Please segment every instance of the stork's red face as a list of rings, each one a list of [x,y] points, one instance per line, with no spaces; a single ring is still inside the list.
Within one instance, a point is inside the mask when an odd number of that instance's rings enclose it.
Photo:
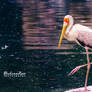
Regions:
[[[69,18],[64,18],[64,23],[65,21],[68,25],[69,23]]]

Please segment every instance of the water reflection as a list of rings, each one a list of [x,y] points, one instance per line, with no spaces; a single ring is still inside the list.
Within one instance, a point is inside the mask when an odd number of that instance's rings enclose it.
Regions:
[[[24,31],[24,45],[26,45],[25,47],[26,49],[31,48],[33,49],[34,47],[32,46],[36,46],[39,47],[39,45],[45,46],[54,45],[55,45],[57,41],[56,34],[57,36],[56,28],[57,22],[56,24],[55,15],[55,11],[56,13],[55,9],[49,8],[50,7],[51,7],[48,2],[40,2],[36,3],[36,5],[34,0],[33,2],[29,1],[29,2],[31,3],[31,7],[28,8],[27,6],[28,4],[25,5],[23,13],[23,19],[24,23],[23,27]],[[34,3],[35,5],[34,7]],[[52,34],[53,33],[55,34]]]
[[[74,2],[74,1],[70,3],[69,8],[70,6],[69,14],[73,16],[74,16],[75,20],[75,23],[79,23],[90,27],[92,26],[92,21],[91,14],[92,16],[91,10],[92,12],[92,7],[88,5],[90,4],[88,3],[92,3],[91,1],[87,2],[85,2],[85,0],[81,2],[76,2],[78,3]],[[80,0],[80,1],[81,1],[82,0]]]

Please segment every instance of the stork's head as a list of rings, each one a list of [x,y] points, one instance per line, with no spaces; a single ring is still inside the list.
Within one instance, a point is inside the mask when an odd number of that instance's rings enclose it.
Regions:
[[[73,17],[69,15],[66,15],[64,18],[63,26],[62,31],[58,45],[59,49],[60,48],[63,37],[67,30],[70,25],[73,25]]]

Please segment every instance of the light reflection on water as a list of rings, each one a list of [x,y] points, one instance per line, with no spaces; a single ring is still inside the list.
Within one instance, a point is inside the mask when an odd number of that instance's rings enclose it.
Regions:
[[[25,5],[23,13],[23,17],[24,23],[23,27],[24,31],[24,41],[25,49],[34,49],[38,47],[39,47],[39,49],[44,47],[45,48],[47,46],[56,46],[58,39],[57,37],[58,33],[56,29],[57,25],[58,25],[56,21],[56,10],[50,7],[53,7],[51,6],[50,6],[50,2],[44,2],[46,1],[36,3],[36,5],[35,2],[35,0],[30,7],[27,7],[27,4]],[[34,7],[34,3],[35,5]]]
[[[17,0],[17,2],[15,2],[11,0],[8,1],[5,4],[3,0],[2,2],[2,6],[1,10],[3,10],[2,15],[4,16],[0,16],[1,21],[0,24],[0,39],[1,37],[0,43],[1,41],[0,48],[1,46],[0,52],[1,50],[0,57],[0,76],[1,74],[0,82],[1,80],[0,86],[1,86],[0,90],[3,91],[11,92],[15,90],[15,91],[24,92],[62,92],[67,89],[74,88],[82,86],[84,86],[85,72],[86,68],[82,69],[77,73],[73,76],[69,77],[67,76],[68,74],[75,66],[80,65],[86,63],[86,59],[84,51],[84,49],[82,49],[83,53],[81,52],[83,54],[80,54],[81,49],[82,48],[75,44],[76,43],[69,42],[64,39],[63,42],[62,46],[59,50],[57,47],[58,42],[62,27],[63,19],[65,15],[69,14],[73,16],[75,20],[75,23],[78,23],[86,25],[90,27],[92,26],[92,6],[90,5],[92,2],[91,0],[85,1],[87,0],[75,0],[77,1],[69,0],[57,0],[59,1],[53,0],[43,0],[45,1],[37,0]],[[6,78],[6,80],[3,76],[3,71],[6,71],[4,70],[16,72],[17,71],[22,71],[27,73],[27,77],[23,79],[21,78],[17,79],[11,78]],[[91,72],[90,75],[89,80],[89,84],[90,86],[92,80],[91,76]],[[1,49],[6,46],[9,46],[5,49]],[[7,12],[5,14],[5,11],[9,11]]]

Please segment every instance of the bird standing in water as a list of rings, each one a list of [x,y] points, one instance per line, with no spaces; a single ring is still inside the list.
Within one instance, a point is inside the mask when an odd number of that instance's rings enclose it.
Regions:
[[[67,40],[72,41],[74,41],[81,46],[85,48],[86,52],[87,60],[87,64],[82,65],[78,66],[72,70],[69,74],[70,75],[72,75],[76,72],[81,68],[87,66],[87,71],[85,81],[85,88],[83,92],[87,92],[87,84],[88,78],[90,67],[90,66],[92,63],[92,62],[90,62],[89,58],[89,54],[88,49],[92,49],[92,29],[89,28],[85,26],[78,24],[74,24],[74,21],[72,16],[68,15],[67,14],[64,18],[64,21],[62,31],[58,45],[59,49],[60,48],[62,41],[62,40],[64,36]]]

